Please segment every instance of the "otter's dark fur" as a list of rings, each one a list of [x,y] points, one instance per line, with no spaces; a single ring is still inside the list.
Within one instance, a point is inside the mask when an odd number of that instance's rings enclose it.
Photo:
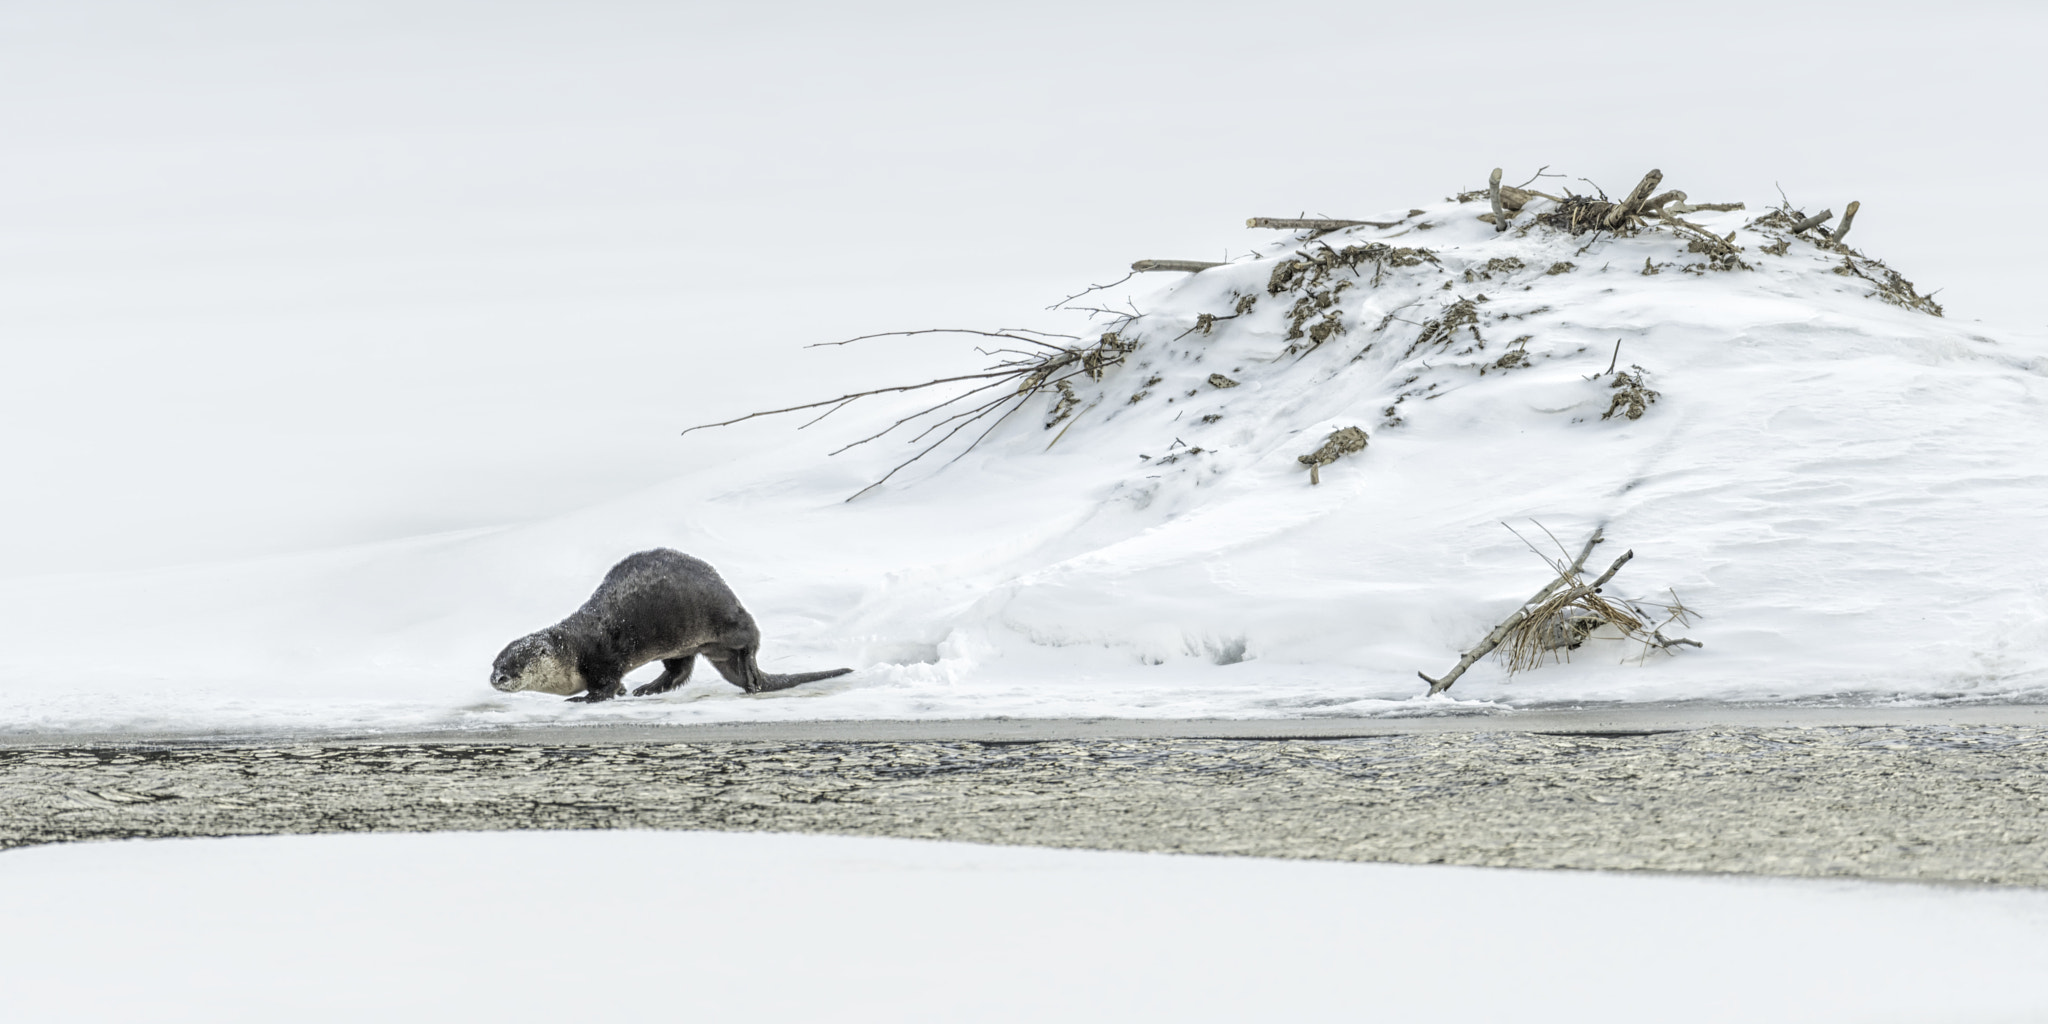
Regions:
[[[578,694],[571,700],[597,702],[624,694],[623,676],[639,666],[661,659],[665,671],[656,679],[631,691],[636,696],[661,693],[680,687],[689,679],[696,655],[703,654],[726,680],[750,693],[779,690],[848,673],[848,668],[796,674],[765,674],[756,662],[761,637],[756,623],[715,569],[704,561],[670,549],[656,549],[630,555],[610,570],[589,601],[562,622],[510,643],[495,661],[491,681],[498,690]]]

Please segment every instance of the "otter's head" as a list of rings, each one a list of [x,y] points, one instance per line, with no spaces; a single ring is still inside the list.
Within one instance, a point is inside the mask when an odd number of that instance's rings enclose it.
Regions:
[[[495,659],[490,683],[498,690],[508,692],[530,691],[566,695],[578,693],[586,689],[586,683],[574,664],[545,631],[524,637],[509,644]]]

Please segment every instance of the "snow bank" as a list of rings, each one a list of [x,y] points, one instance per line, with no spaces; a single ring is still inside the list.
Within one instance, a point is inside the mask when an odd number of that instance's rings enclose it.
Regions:
[[[1661,229],[1615,239],[1528,226],[1540,200],[1505,234],[1476,219],[1485,203],[1439,202],[1379,227],[1288,239],[1198,274],[1142,276],[1130,294],[1141,317],[1096,321],[1077,345],[1111,329],[1130,352],[1095,379],[1080,375],[1063,420],[1051,394],[1032,397],[957,461],[986,420],[853,502],[843,501],[918,450],[897,433],[828,458],[825,454],[929,403],[916,396],[861,402],[800,433],[704,432],[678,442],[745,454],[625,500],[515,527],[235,565],[0,583],[0,701],[10,730],[460,727],[549,721],[1073,715],[1242,717],[1427,713],[1457,701],[1497,704],[1704,699],[1881,702],[2048,697],[2048,597],[2040,538],[2048,535],[2048,349],[2034,339],[1995,338],[1884,299],[1882,266],[1752,222],[1757,211],[1691,214],[1749,269],[1716,269],[1695,238]],[[566,615],[624,553],[661,544],[717,564],[762,623],[771,671],[854,665],[854,675],[780,694],[745,698],[707,672],[678,693],[593,708],[488,690],[483,673],[503,642]],[[1596,526],[1610,539],[1593,561],[1636,552],[1608,593],[1652,604],[1677,595],[1703,618],[1684,631],[1706,645],[1671,656],[1608,640],[1513,679],[1484,661],[1445,698],[1423,701],[1417,671],[1439,672],[1547,579],[1545,565],[1502,522],[1547,548],[1538,521],[1572,550]],[[956,372],[959,341],[924,336],[857,345],[858,372],[895,384]],[[1366,429],[1371,445],[1308,476],[1298,458],[1346,425]],[[1640,418],[1611,417],[1611,360],[1659,393]],[[784,393],[768,367],[742,382],[763,409],[829,396]]]
[[[2038,968],[2048,949],[2048,898],[2039,892],[1845,883],[1281,861],[993,847],[890,839],[752,834],[602,832],[278,837],[68,845],[0,853],[0,1004],[14,1021],[477,1019],[549,1020],[607,1012],[775,1021],[1035,1020],[1237,1020],[1303,1013],[1346,1019],[1585,1021],[2033,1020],[2048,1007]]]

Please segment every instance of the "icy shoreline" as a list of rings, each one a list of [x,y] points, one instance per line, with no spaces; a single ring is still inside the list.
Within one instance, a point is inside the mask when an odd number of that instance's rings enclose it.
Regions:
[[[2048,727],[2048,703],[1949,702],[1912,704],[1741,703],[1703,702],[1524,707],[1480,706],[1440,700],[1420,702],[1412,712],[1345,717],[1183,718],[1045,717],[774,719],[751,716],[692,722],[637,716],[596,716],[514,724],[475,723],[412,728],[394,721],[372,729],[252,727],[247,721],[230,731],[192,723],[152,730],[86,731],[72,730],[0,731],[0,748],[329,742],[350,743],[575,743],[602,744],[710,742],[873,742],[890,741],[1041,742],[1051,740],[1141,738],[1304,739],[1472,732],[1549,732],[1594,735],[1629,735],[1717,728]]]

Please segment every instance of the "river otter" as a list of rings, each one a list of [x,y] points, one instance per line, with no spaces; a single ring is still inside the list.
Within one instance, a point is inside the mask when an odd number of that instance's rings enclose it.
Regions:
[[[778,690],[849,673],[849,668],[794,674],[763,673],[755,661],[761,638],[756,623],[714,568],[702,560],[673,550],[657,549],[630,555],[613,567],[588,601],[564,621],[510,643],[495,660],[490,683],[498,690],[574,694],[573,701],[599,702],[624,694],[623,675],[646,663],[661,659],[665,669],[658,678],[631,691],[635,696],[664,693],[686,683],[699,653],[728,681],[750,693]]]

